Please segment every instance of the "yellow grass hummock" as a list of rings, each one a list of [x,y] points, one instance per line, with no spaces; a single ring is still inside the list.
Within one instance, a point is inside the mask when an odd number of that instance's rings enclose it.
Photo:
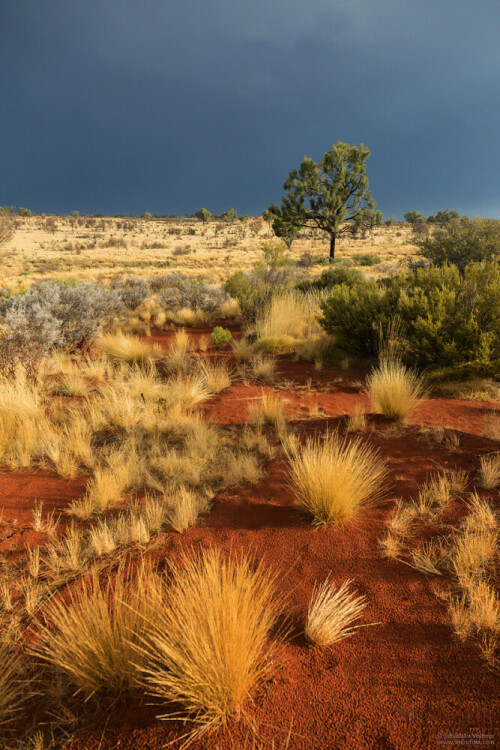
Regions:
[[[360,506],[378,498],[382,492],[382,484],[387,472],[386,465],[375,450],[358,439],[349,440],[332,433],[323,440],[313,438],[308,440],[305,445],[292,451],[289,457],[290,463],[290,483],[295,496],[304,510],[312,516],[314,526],[325,526],[346,520],[354,514]]]
[[[270,669],[268,637],[280,611],[279,601],[276,597],[275,577],[260,564],[254,567],[253,562],[242,555],[227,559],[215,548],[183,559],[180,567],[174,570],[172,583],[153,593],[153,615],[141,647],[148,657],[148,664],[143,670],[144,678],[150,692],[168,702],[182,706],[187,717],[202,725],[202,731],[223,722],[231,716],[241,714],[252,691]]]
[[[424,393],[423,381],[421,376],[410,370],[397,360],[381,360],[379,365],[369,376],[367,382],[367,389],[370,395],[374,409],[387,417],[397,420],[403,420],[410,416],[418,404]]]

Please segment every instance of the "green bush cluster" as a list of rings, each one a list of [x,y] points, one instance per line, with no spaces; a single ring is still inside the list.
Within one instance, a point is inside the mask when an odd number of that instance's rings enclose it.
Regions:
[[[500,258],[500,221],[492,219],[462,217],[461,219],[453,218],[434,230],[432,234],[427,233],[415,240],[415,244],[420,248],[421,255],[436,265],[441,266],[447,262],[455,264],[462,272],[468,263]]]
[[[357,269],[339,265],[324,271],[320,276],[314,279],[306,279],[300,282],[296,287],[299,291],[306,292],[313,290],[327,290],[343,284],[351,286],[364,280],[363,274]]]
[[[231,340],[232,336],[231,332],[227,329],[220,326],[215,326],[212,331],[210,338],[215,347],[219,348],[227,344]]]
[[[251,273],[237,271],[226,281],[225,290],[232,298],[238,301],[243,317],[249,322],[255,322],[257,316],[270,301],[273,295],[277,292],[292,288],[294,284],[293,269],[282,243],[264,242],[261,247],[262,253],[261,258],[255,263]]]
[[[380,330],[385,330],[396,316],[400,321],[407,363],[421,367],[444,367],[465,368],[486,373],[498,372],[500,368],[500,263],[493,261],[467,264],[462,274],[457,266],[448,265],[438,268],[420,268],[406,275],[378,282],[361,278],[353,283],[343,283],[332,286],[331,293],[323,302],[320,323],[327,333],[335,334],[337,343],[345,348],[371,355],[377,354]]]

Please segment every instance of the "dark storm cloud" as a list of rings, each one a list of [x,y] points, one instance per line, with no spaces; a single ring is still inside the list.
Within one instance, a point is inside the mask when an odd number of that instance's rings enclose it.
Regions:
[[[216,212],[233,205],[242,213],[260,213],[272,200],[279,200],[283,180],[305,153],[317,159],[337,140],[365,143],[373,150],[368,169],[375,198],[387,216],[415,207],[427,213],[447,207],[500,217],[499,159],[500,81],[500,2],[491,0],[194,0],[2,0],[0,7],[0,62],[2,75],[0,204],[26,205],[38,211],[185,213],[204,205]]]

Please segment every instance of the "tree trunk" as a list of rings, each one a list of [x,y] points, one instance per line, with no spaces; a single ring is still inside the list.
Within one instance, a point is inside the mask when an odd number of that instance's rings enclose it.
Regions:
[[[330,249],[329,260],[330,264],[333,264],[335,259],[335,251],[336,233],[331,233],[330,238]]]

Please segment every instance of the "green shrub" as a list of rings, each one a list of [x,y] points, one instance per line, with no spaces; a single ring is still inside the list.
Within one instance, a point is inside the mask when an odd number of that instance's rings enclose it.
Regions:
[[[415,243],[420,249],[421,255],[429,260],[435,265],[442,266],[447,263],[455,264],[462,272],[468,263],[500,258],[500,221],[491,219],[479,218],[471,219],[464,217],[460,219],[453,218],[434,230],[432,234],[428,234],[415,238]]]
[[[375,281],[362,280],[350,286],[342,283],[333,287],[331,295],[321,303],[322,315],[319,320],[326,333],[335,334],[335,341],[340,347],[366,354],[372,355],[376,354],[378,343],[378,327],[380,320],[388,321],[390,317],[386,291]]]
[[[445,224],[451,221],[456,219],[460,219],[460,214],[456,211],[447,209],[444,211],[438,211],[436,215],[430,215],[426,220],[431,223],[441,224]]]
[[[215,347],[221,347],[229,343],[232,337],[231,331],[220,326],[216,326],[212,331],[211,336],[211,340]]]
[[[227,280],[225,287],[230,296],[238,301],[243,317],[249,322],[255,322],[257,316],[270,302],[275,293],[285,291],[293,286],[293,269],[284,248],[281,243],[265,242],[261,246],[262,256],[255,264],[253,269],[249,274],[238,271]]]
[[[372,254],[358,254],[352,256],[352,259],[356,265],[363,266],[372,266],[376,265],[381,262],[380,256]]]
[[[272,287],[257,275],[253,274],[246,274],[241,271],[236,271],[226,282],[225,289],[232,298],[238,301],[243,316],[247,321],[254,322],[258,312],[268,303],[272,295]]]
[[[330,296],[322,302],[321,326],[330,334],[335,334],[338,345],[366,354],[377,354],[380,330],[386,330],[390,320],[397,316],[400,321],[406,362],[413,366],[437,368],[450,366],[483,372],[497,372],[500,367],[500,264],[491,262],[469,264],[462,275],[456,266],[445,266],[441,268],[421,268],[409,274],[380,282],[364,281],[349,287],[344,284],[333,288]]]
[[[416,210],[411,210],[406,212],[404,216],[404,220],[408,223],[412,224],[415,223],[425,221],[425,217],[422,213]]]
[[[350,287],[364,280],[362,273],[358,270],[353,268],[349,268],[345,266],[338,266],[324,271],[320,276],[312,280],[308,279],[300,282],[296,288],[301,291],[306,292],[313,290],[323,290],[332,289],[337,286],[344,284]]]

